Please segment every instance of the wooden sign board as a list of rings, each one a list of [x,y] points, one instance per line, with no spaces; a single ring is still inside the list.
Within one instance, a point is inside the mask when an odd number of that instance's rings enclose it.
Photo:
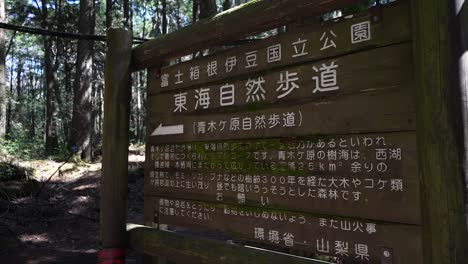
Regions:
[[[416,224],[420,223],[418,179],[413,176],[417,174],[415,135],[412,131],[399,133],[346,135],[341,136],[286,139],[223,141],[212,141],[204,143],[190,143],[151,145],[148,157],[149,161],[149,176],[145,181],[146,194],[206,201],[236,205],[247,205],[278,208],[331,215],[342,215],[377,220]]]
[[[411,64],[407,63],[407,58],[411,56],[411,44],[405,43],[366,52],[294,67],[229,81],[151,95],[149,99],[150,135],[149,142],[184,142],[210,140],[296,136],[319,134],[367,133],[377,131],[406,131],[415,129],[414,104],[412,97],[414,86],[411,76]],[[330,72],[335,75],[324,76],[320,81],[335,85],[320,91],[317,82],[321,75],[313,73],[324,65],[337,67]],[[285,80],[290,75],[291,82],[283,84],[281,80]]]
[[[333,256],[352,261],[346,263],[381,263],[385,264],[422,263],[421,255],[420,228],[416,226],[382,223],[365,220],[312,215],[307,213],[241,206],[233,206],[174,198],[151,197],[146,202],[145,218],[155,222],[162,228],[167,224],[174,227],[181,227],[190,228],[192,233],[201,232],[206,235],[211,235],[215,237],[231,236],[244,241],[248,241],[252,244],[265,245],[271,248],[281,248],[307,252],[310,257],[311,253]]]
[[[333,21],[296,28],[293,32],[276,36],[275,38],[258,41],[252,45],[246,45],[192,61],[186,62],[176,66],[163,68],[159,75],[157,69],[153,69],[153,74],[149,74],[149,82],[153,84],[148,88],[149,93],[154,93],[184,88],[223,80],[242,75],[249,75],[253,73],[300,63],[320,60],[325,58],[336,57],[360,51],[409,41],[411,37],[410,5],[406,2],[382,8],[376,8],[367,13],[359,15],[352,19],[345,19],[337,23]]]
[[[196,228],[202,232],[219,234],[254,243],[295,249],[314,254],[330,255],[350,259],[358,263],[421,263],[420,192],[418,177],[415,114],[415,87],[413,73],[410,15],[407,0],[375,9],[353,18],[298,27],[291,32],[187,62],[160,69],[149,69],[149,115],[145,185],[145,215],[149,224]]]

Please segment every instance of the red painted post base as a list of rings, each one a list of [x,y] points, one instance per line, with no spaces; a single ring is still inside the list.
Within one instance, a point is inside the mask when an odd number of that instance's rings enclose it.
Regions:
[[[125,249],[112,248],[110,249],[102,249],[98,254],[98,264],[125,264]]]

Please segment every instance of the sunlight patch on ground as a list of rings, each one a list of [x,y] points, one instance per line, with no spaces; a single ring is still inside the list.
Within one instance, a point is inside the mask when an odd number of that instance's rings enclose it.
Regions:
[[[75,197],[71,203],[73,205],[87,203],[91,202],[93,199],[89,196],[79,196]]]
[[[68,163],[60,168],[60,172],[55,173],[50,182],[60,181],[58,182],[71,182],[86,175],[94,172],[98,172],[101,168],[101,163],[95,163],[87,164],[83,166],[78,166],[73,163]],[[48,179],[64,162],[58,162],[51,160],[32,160],[28,161],[24,161],[20,162],[21,166],[30,167],[35,169],[34,174],[32,178],[40,181],[44,181]]]
[[[128,159],[129,163],[143,163],[145,160],[145,156],[140,155],[136,155],[130,154]]]
[[[57,258],[52,256],[44,256],[37,259],[31,260],[29,260],[25,263],[29,264],[33,264],[50,263],[55,263],[57,262]]]
[[[98,176],[101,169],[101,165],[100,161],[95,163],[89,163],[82,166],[78,166],[73,163],[68,163],[60,168],[60,172],[55,173],[50,182],[52,183],[57,182],[67,183],[72,182],[84,176]],[[41,181],[47,180],[62,164],[62,162],[58,162],[51,160],[30,160],[28,161],[21,161],[19,165],[26,167],[34,168],[35,170],[32,178]],[[145,159],[144,152],[144,146],[137,148],[132,148],[131,151],[135,153],[129,153],[129,167],[143,167]]]
[[[24,242],[29,242],[34,244],[39,243],[46,243],[50,242],[50,240],[47,234],[45,233],[41,234],[28,234],[20,235],[18,238],[21,242],[26,243]]]
[[[57,251],[65,253],[82,253],[91,254],[95,254],[99,251],[96,249],[73,249],[69,250],[61,249],[56,249]]]
[[[94,200],[92,197],[88,196],[76,196],[71,203],[72,207],[68,212],[71,214],[77,215],[81,215],[85,211],[88,209],[89,204],[94,202]]]
[[[96,183],[92,183],[94,184],[88,184],[75,187],[72,189],[73,191],[84,190],[93,188],[97,188],[98,186],[98,184]]]
[[[11,202],[12,204],[19,205],[30,203],[31,203],[32,198],[30,197],[21,197],[19,198],[13,199]]]

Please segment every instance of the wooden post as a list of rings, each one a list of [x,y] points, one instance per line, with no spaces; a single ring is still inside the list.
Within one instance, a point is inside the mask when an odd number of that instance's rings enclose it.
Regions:
[[[467,263],[468,244],[466,227],[464,223],[464,195],[462,158],[463,154],[463,148],[461,108],[461,103],[458,76],[457,30],[453,7],[454,1],[438,0],[413,0],[413,15],[415,66],[416,82],[417,125],[419,157],[419,177],[421,182],[423,231],[424,263],[445,264],[458,264]]]
[[[459,50],[458,64],[459,68],[459,79],[462,103],[464,131],[464,158],[465,190],[465,219],[468,230],[468,1],[464,0],[455,0],[455,16],[457,17],[459,29],[459,41],[460,45]]]
[[[128,182],[128,158],[130,101],[131,97],[131,74],[130,70],[132,41],[132,31],[116,28],[110,28],[107,33],[107,51],[105,65],[104,121],[102,173],[101,188],[100,232],[103,251],[99,254],[102,261],[114,258],[113,263],[123,263],[125,250],[126,244],[126,227]]]

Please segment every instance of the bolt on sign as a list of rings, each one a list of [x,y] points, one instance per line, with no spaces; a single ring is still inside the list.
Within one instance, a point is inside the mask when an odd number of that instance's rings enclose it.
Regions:
[[[422,263],[420,197],[417,160],[414,83],[409,2],[401,1],[390,5],[374,8],[365,13],[336,21],[294,27],[290,32],[186,62],[159,69],[149,69],[149,123],[145,185],[145,219],[151,224],[166,225],[226,236],[255,244],[341,258],[360,263]]]

